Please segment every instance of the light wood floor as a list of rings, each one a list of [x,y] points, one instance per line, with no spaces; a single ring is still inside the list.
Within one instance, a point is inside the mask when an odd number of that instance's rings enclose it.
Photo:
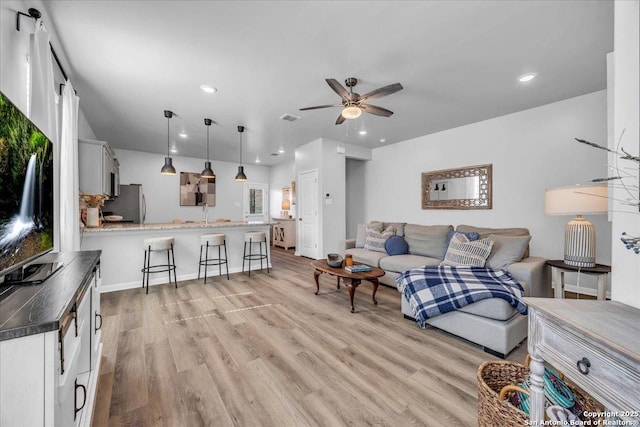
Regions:
[[[354,315],[349,312],[348,289],[335,287],[335,277],[321,276],[320,295],[316,296],[310,260],[279,249],[273,249],[271,273],[231,274],[231,280],[217,276],[205,285],[200,281],[178,282],[178,289],[168,285],[152,286],[147,296],[139,289],[102,294],[103,336],[104,346],[93,421],[94,426],[227,426],[383,425],[476,426],[476,371],[482,361],[495,359],[473,344],[434,329],[420,330],[414,322],[403,319],[400,310],[400,295],[395,289],[379,286],[377,307],[371,303],[371,285],[365,282],[357,289]],[[526,352],[526,342],[510,355],[509,359],[522,361]]]

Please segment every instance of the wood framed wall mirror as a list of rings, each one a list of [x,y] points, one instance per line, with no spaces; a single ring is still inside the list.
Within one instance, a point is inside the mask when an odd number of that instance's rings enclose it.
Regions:
[[[448,209],[457,210],[492,209],[492,164],[488,164],[452,169],[440,170],[422,173],[421,179],[422,191],[422,209]]]

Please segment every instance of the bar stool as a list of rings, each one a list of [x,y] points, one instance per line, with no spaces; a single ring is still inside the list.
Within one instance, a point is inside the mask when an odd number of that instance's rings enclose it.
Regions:
[[[246,232],[244,241],[243,264],[242,272],[244,272],[245,265],[245,261],[249,261],[249,277],[251,272],[251,262],[255,260],[260,260],[261,270],[263,269],[263,260],[266,260],[268,274],[269,272],[269,267],[268,250],[266,236],[266,232]],[[259,246],[260,254],[252,254],[252,246],[257,243]],[[263,255],[262,249],[262,245],[264,242],[265,252]],[[247,255],[247,245],[248,244],[249,252]]]
[[[215,265],[219,266],[219,275],[222,275],[221,267],[223,263],[226,268],[226,274],[228,281],[229,278],[226,243],[224,234],[204,234],[206,235],[201,235],[199,264],[198,275],[198,279],[200,279],[201,266],[204,266],[204,284],[206,284],[207,274],[207,266],[211,265],[215,266]],[[209,247],[215,247],[216,245],[218,249],[218,258],[209,258]],[[221,246],[224,246],[224,252],[225,258],[221,259]],[[202,258],[203,252],[203,247],[205,247],[205,259]]]
[[[149,277],[150,274],[154,273],[169,272],[169,283],[171,283],[171,271],[173,271],[175,287],[177,288],[177,284],[176,269],[173,246],[174,246],[174,237],[159,237],[157,238],[150,238],[144,239],[143,244],[145,251],[145,257],[143,267],[141,270],[143,273],[142,287],[145,288],[145,278],[146,280],[146,292],[148,295]],[[161,264],[151,265],[150,262],[152,252],[156,252],[158,251],[167,251],[167,264]]]

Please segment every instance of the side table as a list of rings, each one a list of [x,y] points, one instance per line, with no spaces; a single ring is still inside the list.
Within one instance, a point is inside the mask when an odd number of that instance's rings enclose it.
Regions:
[[[545,407],[544,380],[544,361],[562,373],[573,383],[604,405],[609,419],[607,424],[601,419],[599,425],[637,425],[640,412],[640,335],[637,328],[640,323],[640,309],[614,301],[563,300],[547,298],[524,298],[529,307],[528,350],[531,355],[530,374],[531,385],[530,414],[532,426],[543,426]]]
[[[597,264],[593,268],[571,266],[567,264],[562,260],[547,260],[545,263],[551,267],[552,285],[554,289],[554,298],[564,298],[564,289],[565,285],[564,280],[564,274],[567,272],[578,272],[581,274],[597,277],[598,281],[597,300],[605,300],[608,280],[608,276],[611,271],[611,267],[607,265]]]

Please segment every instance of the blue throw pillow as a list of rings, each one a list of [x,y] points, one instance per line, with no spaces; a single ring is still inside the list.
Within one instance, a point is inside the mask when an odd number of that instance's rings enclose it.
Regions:
[[[404,238],[400,236],[393,236],[386,240],[385,245],[385,249],[388,255],[400,255],[408,253],[408,245]]]

